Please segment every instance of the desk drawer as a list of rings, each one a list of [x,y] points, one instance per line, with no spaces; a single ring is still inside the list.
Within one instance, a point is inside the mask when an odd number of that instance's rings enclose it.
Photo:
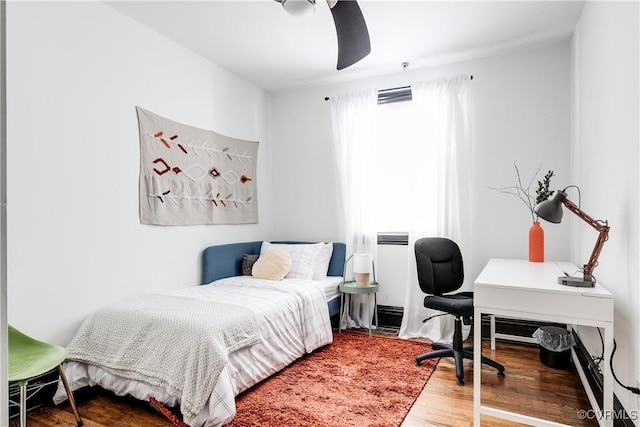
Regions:
[[[540,319],[568,323],[572,323],[572,319],[581,321],[577,323],[588,325],[592,323],[607,322],[613,322],[613,298],[593,296],[583,294],[578,291],[567,293],[542,292],[536,290],[486,286],[475,284],[474,289],[474,305],[488,309],[491,313],[492,309],[513,313],[520,313],[523,318],[535,317]],[[545,319],[539,317],[543,315]]]

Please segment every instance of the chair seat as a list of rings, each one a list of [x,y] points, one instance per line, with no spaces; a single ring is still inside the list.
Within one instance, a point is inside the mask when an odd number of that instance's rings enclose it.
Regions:
[[[52,344],[41,342],[23,334],[10,326],[9,327],[9,368],[8,366],[9,381],[22,381],[45,373],[61,364],[67,358],[67,351],[65,348]]]
[[[425,297],[424,302],[424,307],[445,312],[450,313],[456,316],[473,316],[473,292],[462,292],[456,294],[437,296],[430,295]]]

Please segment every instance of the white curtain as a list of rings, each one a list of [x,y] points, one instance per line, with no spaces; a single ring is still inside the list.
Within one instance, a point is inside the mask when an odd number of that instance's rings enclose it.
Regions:
[[[347,248],[347,257],[355,253],[372,254],[374,265],[377,264],[377,235],[374,223],[374,213],[375,189],[370,183],[375,170],[375,162],[370,157],[371,150],[366,149],[371,140],[371,134],[373,111],[377,104],[377,90],[368,90],[359,92],[333,95],[331,99],[331,108],[333,127],[334,145],[336,157],[339,199],[341,203],[339,210],[344,221],[341,225],[341,237]],[[373,302],[369,295],[350,295],[349,316],[345,315],[340,319],[342,327],[367,327],[371,325],[374,311]],[[347,271],[347,278],[352,277],[352,271]],[[347,266],[350,270],[353,264],[350,262]]]
[[[424,142],[418,146],[410,158],[410,166],[416,188],[425,187],[426,191],[415,191],[410,203],[410,217],[408,271],[408,282],[406,288],[404,311],[399,338],[425,337],[435,342],[451,342],[455,319],[450,315],[435,317],[423,323],[424,319],[440,313],[423,307],[424,295],[418,284],[414,247],[415,240],[424,237],[446,237],[455,241],[461,248],[465,270],[465,283],[461,290],[471,290],[471,281],[469,275],[471,264],[470,193],[471,159],[471,141],[469,121],[469,76],[460,76],[452,78],[423,82],[412,85],[413,100],[424,125],[422,129]]]

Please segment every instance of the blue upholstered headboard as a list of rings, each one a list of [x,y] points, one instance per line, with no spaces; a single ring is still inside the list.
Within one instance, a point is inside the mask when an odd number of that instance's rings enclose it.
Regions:
[[[242,275],[242,259],[244,254],[259,254],[262,243],[262,241],[249,242],[226,244],[207,247],[203,252],[202,259],[202,273],[201,284],[207,284],[215,280],[230,277]],[[343,243],[337,243],[333,242],[333,251],[328,270],[328,276],[343,276],[346,251],[346,245]],[[301,244],[315,242],[291,241],[273,241],[273,243]]]

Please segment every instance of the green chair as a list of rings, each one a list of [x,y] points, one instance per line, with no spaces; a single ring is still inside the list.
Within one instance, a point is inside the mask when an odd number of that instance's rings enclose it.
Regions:
[[[31,388],[27,386],[30,379],[46,373],[56,367],[64,386],[78,426],[82,426],[82,421],[76,407],[72,392],[65,377],[61,364],[67,357],[67,350],[59,346],[38,341],[26,335],[9,325],[8,332],[9,381],[17,381],[20,388],[20,423],[22,427],[26,426],[26,408],[27,394],[33,391],[32,396],[43,387],[38,385]]]

